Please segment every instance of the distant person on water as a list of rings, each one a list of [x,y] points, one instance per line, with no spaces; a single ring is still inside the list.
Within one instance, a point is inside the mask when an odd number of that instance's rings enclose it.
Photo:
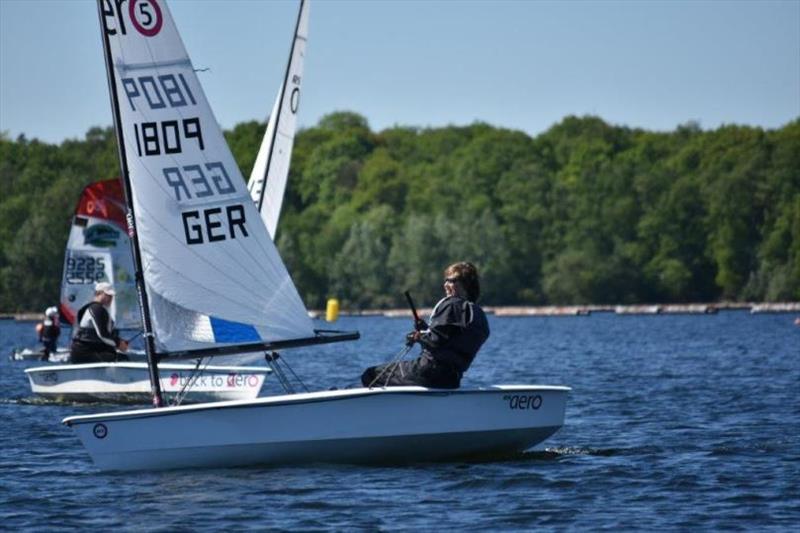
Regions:
[[[43,321],[37,325],[38,339],[43,345],[43,354],[41,360],[45,361],[49,359],[51,354],[57,352],[57,342],[60,335],[60,327],[58,309],[54,306],[46,309]]]
[[[393,386],[416,385],[434,388],[454,389],[459,387],[461,379],[490,333],[487,318],[477,303],[480,293],[480,287],[477,269],[471,263],[460,262],[448,266],[444,273],[444,289],[446,296],[438,302],[431,313],[430,326],[421,320],[416,325],[416,330],[406,335],[406,341],[409,346],[419,342],[422,348],[421,356],[413,360],[403,361],[368,368],[361,376],[363,386]]]
[[[118,354],[116,350],[127,351],[128,343],[124,340],[120,339],[118,333],[114,328],[114,323],[108,310],[113,300],[115,293],[112,284],[105,282],[100,282],[95,285],[95,296],[93,301],[85,305],[77,312],[75,326],[76,330],[72,340],[71,349],[71,362],[77,364],[81,363],[110,362],[128,359],[124,354]]]

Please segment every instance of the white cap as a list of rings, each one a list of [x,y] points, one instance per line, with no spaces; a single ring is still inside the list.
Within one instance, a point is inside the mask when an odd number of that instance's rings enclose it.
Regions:
[[[58,314],[58,310],[56,306],[52,306],[47,308],[45,312],[45,316],[50,317],[56,316]]]
[[[101,292],[107,295],[113,296],[116,294],[114,288],[110,283],[106,282],[98,282],[95,286],[95,292]]]

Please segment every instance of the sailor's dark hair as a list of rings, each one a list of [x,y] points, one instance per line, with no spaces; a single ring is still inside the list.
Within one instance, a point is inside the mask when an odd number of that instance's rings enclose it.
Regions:
[[[467,293],[467,299],[472,302],[477,302],[480,296],[480,286],[479,277],[477,269],[472,263],[466,262],[457,262],[447,267],[444,272],[444,276],[456,278],[460,281]]]

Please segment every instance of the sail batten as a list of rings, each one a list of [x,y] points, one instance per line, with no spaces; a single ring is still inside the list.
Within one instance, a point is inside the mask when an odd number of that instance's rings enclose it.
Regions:
[[[115,68],[122,72],[131,72],[139,70],[147,70],[180,66],[187,67],[193,70],[193,66],[190,60],[186,59],[178,59],[178,60],[132,64],[125,63],[121,61],[115,62]]]

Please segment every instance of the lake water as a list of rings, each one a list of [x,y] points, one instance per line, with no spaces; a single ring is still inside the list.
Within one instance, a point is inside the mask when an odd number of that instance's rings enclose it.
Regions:
[[[59,423],[65,416],[117,409],[109,406],[48,405],[32,400],[23,368],[37,364],[12,362],[5,357],[16,346],[34,345],[33,323],[0,322],[0,413],[3,421],[0,440],[0,529],[57,531],[76,528],[173,531],[233,529],[372,530],[421,530],[620,529],[792,529],[800,523],[800,331],[789,314],[759,315],[730,311],[708,316],[622,316],[491,318],[492,335],[465,378],[462,386],[508,383],[564,384],[572,387],[564,427],[537,451],[499,462],[424,464],[402,467],[317,465],[276,468],[247,468],[124,474],[98,472],[72,431]],[[389,359],[400,350],[409,319],[342,318],[335,327],[361,330],[361,341],[285,352],[293,367],[312,389],[355,384],[363,367]]]

